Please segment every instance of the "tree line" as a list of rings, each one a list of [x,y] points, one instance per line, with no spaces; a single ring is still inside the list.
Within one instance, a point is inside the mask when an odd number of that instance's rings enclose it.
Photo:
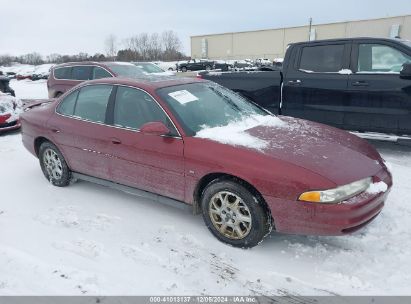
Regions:
[[[25,64],[37,65],[47,63],[53,63],[57,64],[66,62],[97,61],[155,61],[159,60],[164,61],[172,61],[185,59],[189,58],[182,52],[182,44],[180,39],[174,31],[165,31],[161,33],[140,33],[127,38],[120,42],[115,35],[111,34],[104,40],[105,54],[97,53],[93,55],[83,52],[73,55],[64,55],[56,53],[51,54],[45,57],[38,53],[34,52],[20,56],[0,55],[0,65],[6,66],[15,62]]]

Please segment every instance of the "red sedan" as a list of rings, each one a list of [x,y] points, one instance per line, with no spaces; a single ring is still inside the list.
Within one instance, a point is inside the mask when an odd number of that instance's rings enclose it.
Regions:
[[[21,116],[23,142],[26,148],[39,159],[44,176],[55,186],[68,186],[72,178],[79,178],[153,198],[162,202],[180,202],[192,207],[194,213],[201,212],[208,228],[219,240],[240,247],[256,246],[272,228],[283,233],[322,235],[342,235],[363,227],[380,213],[392,184],[392,177],[378,152],[365,141],[344,131],[320,124],[293,118],[275,116],[233,92],[211,82],[197,79],[174,79],[151,81],[111,78],[82,83],[59,98],[41,106],[34,105]]]

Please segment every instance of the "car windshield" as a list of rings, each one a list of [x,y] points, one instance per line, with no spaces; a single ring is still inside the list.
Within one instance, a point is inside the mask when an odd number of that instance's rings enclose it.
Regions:
[[[205,128],[211,128],[219,126],[226,126],[231,123],[234,123],[255,115],[270,115],[266,111],[234,92],[212,82],[201,82],[168,87],[157,90],[158,95],[165,101],[184,129],[187,134],[194,136],[196,133]]]
[[[113,64],[107,64],[109,67],[117,76],[131,78],[141,78],[145,76],[145,75],[141,69],[132,64],[125,64],[115,63]]]
[[[154,64],[148,63],[134,63],[134,65],[142,71],[149,74],[154,73],[162,73],[165,71],[163,70]]]

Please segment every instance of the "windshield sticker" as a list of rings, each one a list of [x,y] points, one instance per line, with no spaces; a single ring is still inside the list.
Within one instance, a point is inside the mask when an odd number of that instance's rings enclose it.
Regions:
[[[181,91],[177,91],[169,93],[168,95],[183,105],[190,102],[199,100],[198,99],[198,98],[186,90],[179,90]]]

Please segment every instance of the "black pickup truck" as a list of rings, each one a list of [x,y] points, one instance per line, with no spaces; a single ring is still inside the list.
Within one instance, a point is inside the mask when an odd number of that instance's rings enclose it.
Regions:
[[[375,132],[402,135],[411,135],[411,42],[397,39],[362,38],[328,40],[290,44],[286,52],[282,70],[274,71],[239,72],[208,72],[200,73],[199,77],[213,81],[240,93],[251,100],[274,113],[302,118],[327,124],[344,129],[362,132]]]
[[[188,62],[181,63],[178,65],[178,69],[183,72],[185,72],[189,70],[192,71],[205,70],[209,70],[213,69],[215,64],[214,61],[206,60],[190,59],[192,60],[186,61]]]

